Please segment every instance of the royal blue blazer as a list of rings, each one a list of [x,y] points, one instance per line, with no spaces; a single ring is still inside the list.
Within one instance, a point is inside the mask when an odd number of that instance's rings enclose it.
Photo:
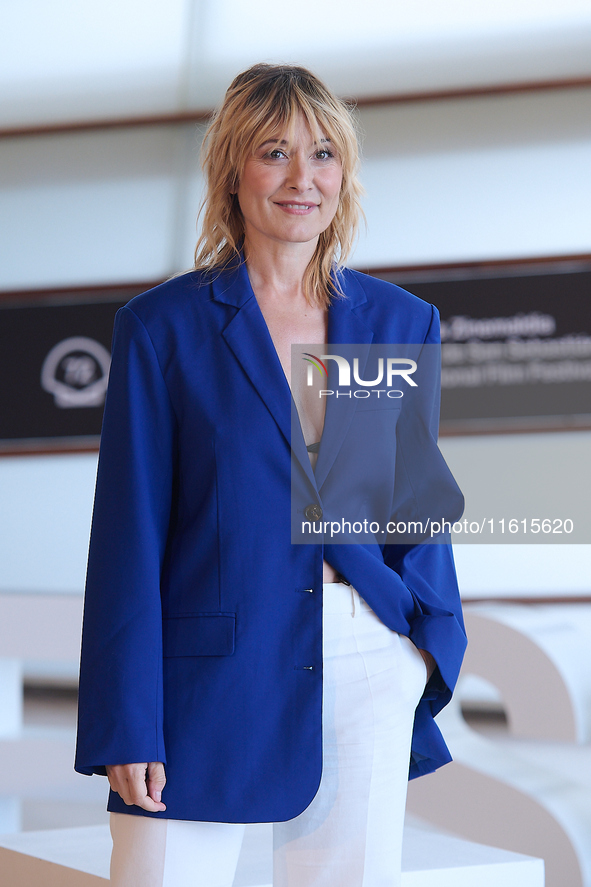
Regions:
[[[101,443],[86,588],[80,679],[76,769],[83,774],[105,774],[105,765],[155,761],[166,763],[165,814],[153,814],[127,805],[111,791],[108,810],[164,818],[227,822],[284,821],[301,814],[317,793],[322,771],[322,568],[324,558],[352,584],[387,626],[433,654],[438,666],[416,711],[409,776],[430,772],[451,759],[433,717],[450,699],[466,644],[451,548],[448,544],[383,545],[373,544],[291,544],[291,392],[248,278],[244,263],[219,274],[193,270],[132,299],[117,315]],[[396,286],[347,269],[339,275],[345,298],[335,299],[329,310],[328,338],[331,343],[439,343],[437,309]],[[440,390],[436,378],[414,421],[426,437],[425,485],[440,482],[447,491],[452,519],[461,515],[462,499],[436,446]],[[316,471],[312,473],[305,447],[301,445],[299,485],[310,502],[322,506],[339,446],[329,406]],[[403,425],[398,448],[404,456]]]

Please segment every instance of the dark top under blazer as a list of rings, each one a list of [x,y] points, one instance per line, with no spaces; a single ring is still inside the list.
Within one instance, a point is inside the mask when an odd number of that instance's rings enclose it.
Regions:
[[[87,579],[81,666],[76,770],[104,775],[105,765],[152,761],[166,762],[165,814],[149,814],[110,792],[109,810],[177,819],[236,822],[288,820],[303,812],[318,790],[322,767],[322,569],[323,557],[354,585],[384,623],[432,653],[438,665],[416,712],[410,776],[427,773],[451,759],[432,716],[448,702],[461,665],[465,640],[452,554],[449,545],[406,546],[290,544],[290,390],[243,265],[221,273],[189,272],[136,297],[117,313],[111,373],[104,418]],[[328,339],[334,343],[438,343],[439,323],[436,308],[393,285],[347,269],[340,278],[345,296],[329,308]],[[321,503],[322,477],[330,477],[331,454],[321,450],[317,467],[318,490],[311,472],[310,495]],[[438,384],[422,416],[435,446],[438,420]]]

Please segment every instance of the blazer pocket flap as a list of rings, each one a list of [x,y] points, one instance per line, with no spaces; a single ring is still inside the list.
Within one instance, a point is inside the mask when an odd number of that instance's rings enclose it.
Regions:
[[[235,613],[209,613],[195,615],[163,618],[163,657],[204,656],[227,656],[233,654],[235,638]]]

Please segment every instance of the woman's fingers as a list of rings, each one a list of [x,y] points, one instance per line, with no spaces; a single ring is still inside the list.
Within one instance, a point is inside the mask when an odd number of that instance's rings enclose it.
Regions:
[[[165,770],[162,762],[153,762],[148,764],[148,771],[147,784],[148,794],[155,802],[160,803],[162,791],[166,782]]]
[[[162,789],[165,783],[164,766],[160,761],[150,763],[137,763],[122,765],[107,765],[107,775],[112,789],[119,794],[126,805],[136,805],[149,812],[160,812],[165,810],[166,806],[160,800]]]

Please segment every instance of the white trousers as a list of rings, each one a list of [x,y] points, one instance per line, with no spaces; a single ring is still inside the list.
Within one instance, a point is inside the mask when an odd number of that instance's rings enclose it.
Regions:
[[[421,655],[409,639],[388,630],[352,587],[335,583],[324,585],[323,630],[324,681],[323,686],[323,771],[319,790],[309,806],[296,819],[273,824],[273,887],[397,887],[400,883],[401,847],[414,711],[424,689],[427,671]],[[177,821],[113,813],[110,820],[112,837],[111,882],[119,887],[232,887],[245,826],[241,824]]]

